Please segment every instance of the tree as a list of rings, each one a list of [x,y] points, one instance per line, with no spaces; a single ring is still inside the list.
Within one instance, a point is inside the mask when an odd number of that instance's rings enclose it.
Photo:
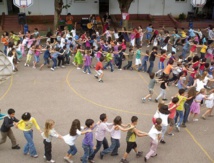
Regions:
[[[59,19],[63,8],[63,0],[55,0],[54,6],[55,6],[54,21],[54,29],[55,31],[58,26]]]
[[[135,0],[118,0],[119,5],[121,13],[121,14],[124,13],[128,13],[129,9],[131,5],[131,3]],[[124,28],[125,27],[128,28],[128,20],[123,20],[122,24]]]

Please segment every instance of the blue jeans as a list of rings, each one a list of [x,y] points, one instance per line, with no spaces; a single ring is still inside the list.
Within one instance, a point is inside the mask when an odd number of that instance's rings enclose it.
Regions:
[[[183,111],[180,111],[176,110],[175,122],[175,124],[176,122],[178,126],[180,127],[180,125],[181,125],[183,121],[183,116],[184,118],[183,113]],[[178,117],[179,117],[179,121],[178,124],[177,122]]]
[[[111,67],[111,71],[114,71],[113,66],[111,61],[107,62],[107,63],[104,67],[105,70],[109,65]]]
[[[82,158],[82,163],[88,163],[88,159],[90,155],[92,155],[94,151],[93,148],[94,147],[90,147],[92,146],[82,144],[82,147],[84,151],[84,154]]]
[[[91,66],[86,66],[85,64],[84,68],[84,72],[86,72],[87,69],[89,71],[87,72],[91,74],[90,67]]]
[[[118,64],[118,54],[115,54],[114,57],[114,62],[117,66]]]
[[[7,46],[4,45],[3,47],[3,51],[6,56],[7,54]]]
[[[107,139],[105,138],[104,137],[103,141],[101,141],[95,140],[97,141],[96,148],[93,153],[94,154],[90,155],[89,160],[93,160],[96,154],[100,149],[103,144],[103,146],[104,150],[109,148]]]
[[[160,70],[164,70],[164,62],[159,62],[158,65],[158,69]]]
[[[152,73],[154,65],[154,61],[149,61],[150,63],[149,67],[147,71],[149,74]]]
[[[115,139],[111,138],[111,146],[110,147],[106,149],[101,152],[101,155],[104,155],[110,153],[113,155],[114,155],[118,154],[118,148],[120,147],[120,143],[119,139]]]
[[[182,59],[185,59],[186,57],[187,52],[188,54],[188,50],[187,49],[183,49],[182,52],[181,57],[182,55]]]
[[[70,148],[67,153],[72,155],[73,156],[77,153],[77,149],[75,145],[71,146],[69,146]]]
[[[140,70],[141,72],[142,68],[145,73],[147,70],[147,62],[148,60],[144,58],[142,60],[142,67],[141,65],[138,69],[139,72]]]
[[[58,67],[57,66],[57,59],[56,58],[52,58],[53,63],[52,68]]]
[[[185,112],[184,113],[183,123],[185,124],[187,121],[190,111],[190,105],[188,103],[184,103]]]
[[[24,152],[23,150],[24,154],[27,154],[29,152],[31,156],[37,155],[37,150],[36,152],[35,146],[33,140],[33,130],[29,130],[31,131],[24,131],[24,136],[27,141],[27,143],[24,147]]]

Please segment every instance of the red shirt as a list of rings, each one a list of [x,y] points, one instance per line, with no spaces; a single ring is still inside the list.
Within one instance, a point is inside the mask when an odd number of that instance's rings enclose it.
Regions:
[[[192,66],[192,68],[198,67],[199,65],[199,61],[195,62]]]
[[[190,50],[191,52],[195,52],[195,51],[197,47],[196,45],[192,45],[191,49]]]
[[[190,74],[190,75],[194,80],[196,77],[197,70],[194,70],[193,73]]]
[[[164,62],[167,56],[166,55],[162,55],[160,58],[160,62]]]
[[[103,69],[103,66],[101,62],[98,62],[96,65],[95,70],[98,71]]]
[[[205,63],[201,63],[200,66],[200,70],[204,70],[205,68]]]
[[[168,118],[173,119],[174,119],[176,112],[177,105],[173,104],[175,103],[170,103],[168,106],[169,109],[172,109],[170,108],[174,105],[176,106],[172,108],[174,109],[170,110],[170,112],[170,113],[168,117]]]
[[[135,32],[135,38],[140,38],[140,34],[137,30],[133,31]]]

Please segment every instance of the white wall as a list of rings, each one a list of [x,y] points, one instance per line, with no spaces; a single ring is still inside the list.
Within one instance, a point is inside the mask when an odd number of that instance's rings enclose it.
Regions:
[[[7,4],[7,0],[3,0],[3,3],[0,3],[0,14],[1,16],[2,12],[5,12],[6,16],[8,13]]]
[[[67,9],[63,9],[62,14],[63,15],[64,15],[70,12],[73,15],[83,15],[98,14],[99,12],[99,3],[95,3],[93,2],[97,0],[87,0],[86,2],[78,3],[74,3],[74,1],[72,1],[72,3],[71,7]],[[54,13],[54,0],[34,0],[34,4],[30,7],[26,9],[26,14],[27,12],[27,11],[31,11],[31,15],[53,15]],[[66,0],[64,0],[64,4],[66,4]]]

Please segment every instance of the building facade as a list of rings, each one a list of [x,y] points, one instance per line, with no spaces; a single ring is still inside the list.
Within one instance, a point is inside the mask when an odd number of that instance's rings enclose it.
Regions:
[[[131,5],[129,12],[131,14],[141,14],[162,15],[166,15],[171,13],[173,16],[177,16],[182,13],[188,14],[186,13],[192,10],[192,5],[190,4],[190,0],[134,0]],[[117,0],[64,0],[64,4],[69,4],[71,7],[67,9],[63,9],[62,14],[64,15],[68,13],[70,13],[73,15],[82,15],[99,14],[102,12],[108,11],[111,14],[120,14],[119,4],[118,4]],[[0,0],[0,14],[4,11],[6,15],[11,14],[15,14],[19,12],[24,12],[28,13],[28,11],[30,11],[32,16],[33,15],[53,15],[54,13],[54,0],[34,0],[34,4],[30,7],[25,9],[20,9],[20,10],[13,5],[13,0]]]

